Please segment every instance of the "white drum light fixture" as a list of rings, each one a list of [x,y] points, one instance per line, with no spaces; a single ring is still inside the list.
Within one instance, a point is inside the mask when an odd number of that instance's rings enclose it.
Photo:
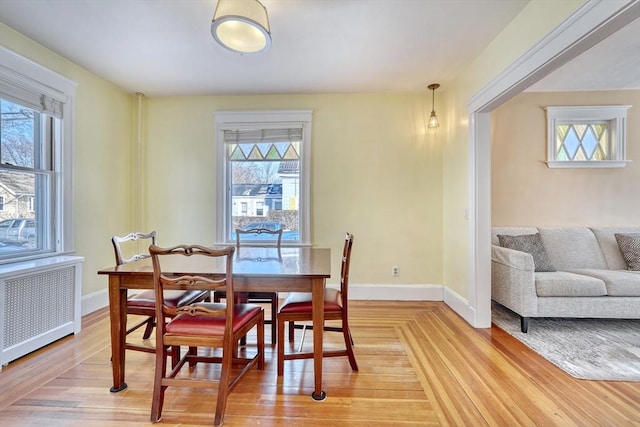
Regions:
[[[219,0],[214,15],[211,26],[211,33],[215,40],[226,49],[242,54],[256,54],[268,50],[271,44],[271,33],[266,8],[257,0]]]

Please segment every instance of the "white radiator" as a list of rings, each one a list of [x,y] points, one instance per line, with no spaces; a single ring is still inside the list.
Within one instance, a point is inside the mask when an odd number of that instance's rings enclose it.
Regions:
[[[63,337],[81,331],[81,297],[82,257],[62,256],[0,266],[0,307],[2,311],[0,318],[0,368],[12,361]]]

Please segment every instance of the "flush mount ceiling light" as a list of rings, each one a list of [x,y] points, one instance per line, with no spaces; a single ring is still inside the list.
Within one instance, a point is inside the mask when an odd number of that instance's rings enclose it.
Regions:
[[[427,88],[432,91],[432,109],[428,123],[428,128],[430,129],[434,129],[439,127],[439,122],[434,108],[434,104],[435,90],[439,88],[441,84],[434,83],[436,84],[430,84]]]
[[[211,26],[211,34],[219,44],[228,50],[242,54],[256,54],[268,50],[271,44],[270,28],[266,8],[257,0],[219,0],[214,15]]]

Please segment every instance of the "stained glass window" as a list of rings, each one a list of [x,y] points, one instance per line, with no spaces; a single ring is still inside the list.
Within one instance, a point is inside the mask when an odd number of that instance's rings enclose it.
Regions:
[[[600,161],[608,159],[609,146],[608,141],[607,122],[602,123],[568,124],[561,124],[557,125],[556,133],[556,160],[561,161],[591,161],[595,160]]]
[[[569,106],[565,107],[547,107],[548,144],[547,151],[547,167],[624,167],[627,162],[625,157],[626,143],[626,117],[629,106]]]

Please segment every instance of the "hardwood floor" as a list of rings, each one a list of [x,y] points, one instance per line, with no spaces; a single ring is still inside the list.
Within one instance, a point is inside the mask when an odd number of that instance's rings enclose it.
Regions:
[[[313,387],[313,366],[311,360],[286,361],[284,378],[276,378],[275,347],[267,346],[267,366],[264,372],[253,371],[229,396],[224,426],[430,426],[640,426],[640,382],[579,381],[560,370],[498,328],[474,330],[442,302],[403,302],[355,301],[350,306],[350,318],[360,372],[352,373],[346,358],[324,359],[324,389],[329,397],[323,402],[315,402],[310,397]],[[127,390],[110,394],[111,376],[108,313],[102,310],[84,318],[81,334],[66,338],[6,366],[0,374],[0,422],[1,426],[132,426],[149,425],[154,355],[128,351],[126,372]],[[168,389],[162,424],[188,426],[212,425],[216,391]],[[340,334],[325,333],[326,347],[340,344]],[[311,340],[308,334],[304,345],[311,346]]]

